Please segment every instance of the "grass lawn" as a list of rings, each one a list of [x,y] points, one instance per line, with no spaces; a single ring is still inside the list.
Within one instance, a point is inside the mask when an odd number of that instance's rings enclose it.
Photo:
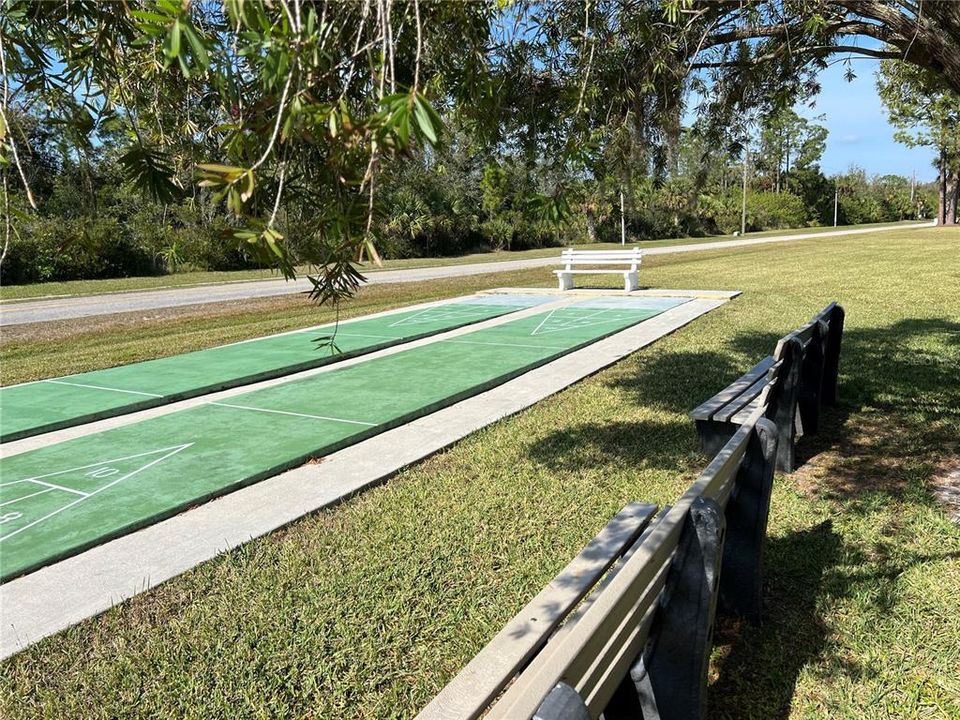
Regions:
[[[0,300],[32,299],[56,296],[76,296],[129,291],[158,289],[217,283],[270,279],[279,277],[274,270],[242,270],[238,271],[193,271],[157,276],[42,283],[23,285],[11,285],[0,287]],[[501,261],[552,256],[558,254],[559,248],[552,247],[530,250],[477,253],[454,257],[417,258],[385,260],[382,267],[370,264],[364,266],[364,272],[376,272],[383,269],[415,268]],[[855,228],[868,228],[872,225],[822,227],[748,233],[744,237],[753,238],[802,233],[816,233]],[[645,248],[673,245],[685,245],[733,239],[733,236],[714,236],[698,238],[667,239],[635,243]],[[619,244],[602,243],[580,246],[591,249],[620,248]],[[881,228],[892,224],[875,224]]]
[[[108,612],[36,645],[0,665],[0,714],[3,718],[234,717],[410,718],[622,506],[633,499],[671,503],[704,465],[687,412],[772,350],[775,340],[836,298],[847,309],[838,410],[826,410],[822,435],[802,442],[800,470],[776,479],[766,551],[766,622],[758,628],[721,624],[711,669],[710,715],[714,718],[960,718],[960,530],[930,492],[960,461],[960,230],[923,230],[651,258],[641,278],[654,287],[742,288],[743,296],[595,376],[515,416],[494,424],[370,492],[232,551]],[[38,374],[69,371],[316,322],[317,311],[296,316],[294,299],[214,316],[185,315],[106,329],[96,356],[82,353],[90,325],[51,330],[44,339],[4,339],[4,367],[25,378],[37,353],[56,355]],[[495,284],[552,284],[543,269],[404,288],[369,288],[346,309],[356,313]]]

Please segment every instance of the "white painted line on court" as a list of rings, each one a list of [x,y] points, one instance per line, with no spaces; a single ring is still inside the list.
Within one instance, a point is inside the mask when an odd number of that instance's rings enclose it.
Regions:
[[[32,479],[28,479],[27,482],[47,487],[50,490],[59,490],[87,497],[92,493],[89,493],[58,485],[40,480]]]
[[[403,337],[388,336],[362,333],[355,333],[338,331],[333,334],[333,337],[339,337],[343,336],[348,337],[362,337],[375,338],[389,340],[403,340]]]
[[[367,315],[361,315],[332,322],[282,332],[271,335],[246,339],[213,348],[252,343],[267,339],[296,334],[312,332],[320,330],[332,330],[338,327],[345,327],[363,321],[410,312],[421,308],[426,309],[436,308],[458,303],[463,298],[466,303],[481,296],[478,292],[471,295],[448,298],[395,308]]]
[[[104,460],[80,466],[73,467],[23,479],[0,484],[1,487],[22,482],[30,482],[49,477],[111,464],[146,456],[152,455],[172,449],[181,450],[193,444],[193,443],[183,445],[166,447],[156,450],[147,451],[126,456]]]
[[[221,402],[211,402],[207,404],[224,407],[268,413],[294,416],[336,422],[374,427],[378,424],[347,419],[316,415],[286,411],[261,408]]]
[[[596,323],[587,322],[590,318],[607,311],[601,310],[584,316],[578,316],[561,318],[557,327],[545,329],[540,334],[563,331],[577,327],[589,326]],[[544,322],[537,326],[530,334],[532,336],[537,335],[548,318],[545,318]],[[572,310],[576,308],[566,308]]]
[[[605,309],[583,316],[563,319],[559,320],[555,327],[551,327],[542,330],[538,333],[540,326],[531,333],[531,335],[563,332],[584,327],[592,327],[601,324],[608,324],[616,322],[634,321],[637,323],[647,320],[654,316],[639,318],[635,315],[615,315],[612,317],[594,319],[599,315],[610,312],[610,309]]]
[[[420,316],[434,308],[427,308],[410,316],[408,316],[400,319],[392,323],[387,327],[395,327],[410,321]]]
[[[48,487],[42,490],[17,498],[4,502],[0,503],[0,508],[32,497],[50,492],[53,488]]]
[[[38,477],[46,477],[91,467],[99,466],[125,459],[163,452],[170,450],[166,454],[128,473],[81,497],[6,535],[0,537],[0,543],[84,501],[153,466],[191,446],[193,443],[186,444],[138,454],[115,460],[110,460],[67,470],[51,473]],[[30,482],[37,482],[37,478],[29,478]]]
[[[558,308],[554,308],[554,309],[550,311],[531,333],[531,337],[532,336],[536,335],[538,331],[554,314]]]
[[[159,394],[121,389],[87,384],[76,383],[59,380],[48,379],[41,382],[93,389],[124,393],[154,397],[159,398],[164,396]]]
[[[456,340],[448,340],[443,342],[449,343],[494,346],[503,347],[508,347],[531,348],[545,350],[571,350],[567,347],[553,346],[545,346],[525,344],[486,342],[478,341]]]
[[[478,316],[484,316],[487,312],[484,306],[471,306],[467,303],[457,302],[438,307],[429,307],[412,315],[400,319],[392,323],[387,327],[395,327],[406,324],[423,324],[446,320],[453,320],[460,319],[467,320]]]

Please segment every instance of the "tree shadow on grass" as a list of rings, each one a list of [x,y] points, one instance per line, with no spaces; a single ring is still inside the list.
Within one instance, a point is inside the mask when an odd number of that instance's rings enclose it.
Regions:
[[[837,408],[824,408],[819,434],[800,438],[798,446],[799,469],[790,477],[800,489],[843,504],[844,512],[855,512],[876,502],[878,493],[888,499],[924,499],[924,492],[939,463],[960,457],[960,440],[955,436],[960,417],[960,357],[942,346],[955,344],[960,336],[960,324],[942,319],[903,320],[888,327],[864,330],[856,329],[845,333],[841,357],[840,400]],[[939,338],[939,345],[930,339]]]
[[[932,341],[936,338],[942,346],[960,346],[960,323],[944,318],[902,319],[886,327],[846,329],[843,335],[840,362],[839,396],[842,408],[852,412],[867,407],[896,411],[909,411],[926,422],[945,416],[960,418],[960,359],[954,354],[942,352]],[[740,352],[753,356],[757,347],[765,349],[756,355],[757,360],[773,352],[779,337],[765,333],[743,333],[731,339],[730,346]]]
[[[901,320],[884,327],[846,329],[843,336],[840,363],[840,400],[847,410],[856,410],[864,406],[910,410],[933,415],[949,414],[960,418],[960,362],[954,354],[940,352],[936,346],[923,347],[936,337],[943,346],[952,347],[960,346],[960,323],[946,318],[918,318]],[[766,332],[749,332],[736,335],[726,343],[730,353],[678,353],[661,355],[657,360],[663,371],[682,362],[688,371],[715,381],[706,395],[688,399],[688,410],[720,390],[762,358],[773,353],[782,334]],[[730,355],[740,355],[752,361],[730,368]],[[936,396],[936,403],[925,399],[931,395]]]
[[[613,387],[628,392],[635,403],[672,412],[686,414],[697,405],[715,394],[750,367],[740,367],[732,355],[712,351],[662,353],[640,357],[637,371],[619,374],[610,382]],[[758,355],[757,362],[763,356]]]
[[[589,422],[570,426],[552,433],[534,443],[529,450],[530,457],[554,471],[568,472],[572,469],[584,469],[602,467],[612,463],[619,466],[635,468],[650,467],[681,470],[689,460],[690,447],[695,444],[695,433],[691,422],[668,420],[661,422],[637,422],[615,421],[604,423]]]
[[[859,550],[844,544],[840,535],[833,530],[832,521],[827,520],[811,528],[768,540],[765,548],[764,623],[754,627],[735,619],[718,616],[714,634],[715,652],[712,668],[707,717],[711,720],[789,718],[795,698],[797,682],[804,667],[812,663],[833,667],[836,674],[858,678],[872,673],[854,654],[834,651],[829,640],[831,631],[820,611],[824,599],[868,596],[877,613],[883,615],[894,611],[901,576],[914,566],[957,559],[960,551],[931,554],[912,553],[901,558],[875,557],[870,561],[876,570],[862,571],[867,560]]]
[[[929,487],[945,458],[960,459],[960,444],[955,432],[960,414],[960,363],[954,350],[960,337],[960,324],[944,319],[903,320],[881,328],[847,330],[843,340],[838,407],[823,409],[819,434],[800,438],[798,449],[799,469],[779,480],[829,503],[836,515],[874,515],[894,502],[923,505],[933,502]],[[870,598],[869,603],[879,615],[895,611],[901,576],[916,564],[954,560],[960,552],[925,555],[904,552],[899,514],[886,514],[885,524],[871,539],[845,546],[827,522],[807,531],[767,540],[766,624],[757,629],[722,620],[717,627],[716,679],[711,688],[710,718],[787,718],[794,700],[798,675],[808,662],[835,668],[829,672],[856,678],[868,673],[857,653],[839,653],[828,647],[827,626],[817,607],[826,598]],[[754,347],[760,336],[735,337],[732,344],[739,349]]]
[[[840,362],[839,405],[822,409],[820,434],[800,438],[797,449],[801,470],[812,460],[826,454],[838,460],[834,488],[848,496],[861,490],[865,479],[878,478],[895,490],[890,468],[901,459],[946,450],[947,454],[958,454],[955,437],[951,447],[951,437],[960,418],[960,360],[952,349],[960,344],[960,324],[946,318],[905,319],[885,327],[848,329],[844,335]],[[780,336],[775,333],[739,333],[726,343],[727,352],[715,351],[660,353],[639,359],[636,370],[616,376],[610,384],[630,393],[636,403],[683,415],[727,386],[762,358],[772,353]]]
[[[798,676],[805,664],[820,655],[825,649],[828,630],[816,608],[828,572],[840,559],[842,542],[829,520],[810,529],[768,540],[765,550],[767,570],[764,602],[771,610],[762,626],[756,627],[718,616],[714,638],[716,651],[713,674],[715,678],[709,689],[708,717],[717,719],[740,718],[784,718],[788,716]]]

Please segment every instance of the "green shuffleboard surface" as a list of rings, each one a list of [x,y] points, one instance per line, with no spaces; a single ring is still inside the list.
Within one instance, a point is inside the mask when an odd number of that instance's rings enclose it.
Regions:
[[[8,579],[179,512],[185,508],[268,477],[465,399],[685,302],[667,298],[638,298],[610,303],[590,300],[540,313],[321,373],[122,426],[9,457],[0,461],[0,579]]]
[[[450,303],[341,323],[336,331],[334,345],[320,340],[333,334],[333,326],[316,327],[163,358],[69,376],[0,388],[0,440],[4,442],[136,411],[313,368],[496,317],[554,299],[530,295],[493,295],[468,298]]]

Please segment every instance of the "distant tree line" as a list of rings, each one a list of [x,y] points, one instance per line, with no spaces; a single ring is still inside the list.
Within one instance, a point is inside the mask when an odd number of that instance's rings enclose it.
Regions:
[[[747,172],[747,229],[832,221],[830,195],[835,196],[839,222],[897,219],[930,213],[934,204],[941,224],[956,223],[960,174],[958,99],[960,91],[960,16],[955,2],[899,0],[565,0],[463,3],[398,0],[334,3],[312,0],[132,0],[120,3],[8,1],[0,15],[0,272],[6,282],[166,271],[178,267],[231,267],[262,263],[292,276],[298,265],[308,265],[316,301],[337,301],[359,286],[357,261],[389,255],[448,253],[477,248],[513,248],[619,236],[621,213],[630,238],[731,231],[739,226],[738,187]],[[905,206],[905,179],[825,178],[818,166],[824,138],[819,126],[788,111],[817,94],[817,74],[833,61],[855,56],[885,60],[879,89],[904,142],[930,146],[937,152],[937,194],[914,187]],[[695,99],[698,120],[686,129],[681,125]]]
[[[827,136],[824,127],[789,110],[770,116],[757,127],[753,143],[718,151],[707,148],[697,126],[683,129],[660,178],[634,176],[628,184],[617,172],[557,177],[557,169],[500,147],[477,152],[466,132],[457,132],[432,151],[401,159],[383,173],[372,229],[383,257],[446,256],[478,251],[516,250],[573,243],[620,241],[622,192],[627,241],[735,232],[740,229],[744,163],[747,171],[746,228],[751,231],[833,224],[836,199],[838,224],[856,224],[932,217],[937,207],[936,185],[893,175],[871,177],[858,167],[830,179],[818,168]],[[5,284],[157,274],[189,269],[228,270],[262,266],[264,260],[241,245],[222,241],[233,220],[209,190],[197,188],[179,198],[162,202],[143,193],[126,178],[115,143],[102,143],[83,152],[35,116],[16,118],[30,137],[30,150],[23,162],[38,209],[22,216],[17,237],[0,269]],[[554,223],[531,199],[558,182],[566,185],[571,202],[563,223]],[[288,250],[296,263],[302,252],[295,235],[288,237]]]

